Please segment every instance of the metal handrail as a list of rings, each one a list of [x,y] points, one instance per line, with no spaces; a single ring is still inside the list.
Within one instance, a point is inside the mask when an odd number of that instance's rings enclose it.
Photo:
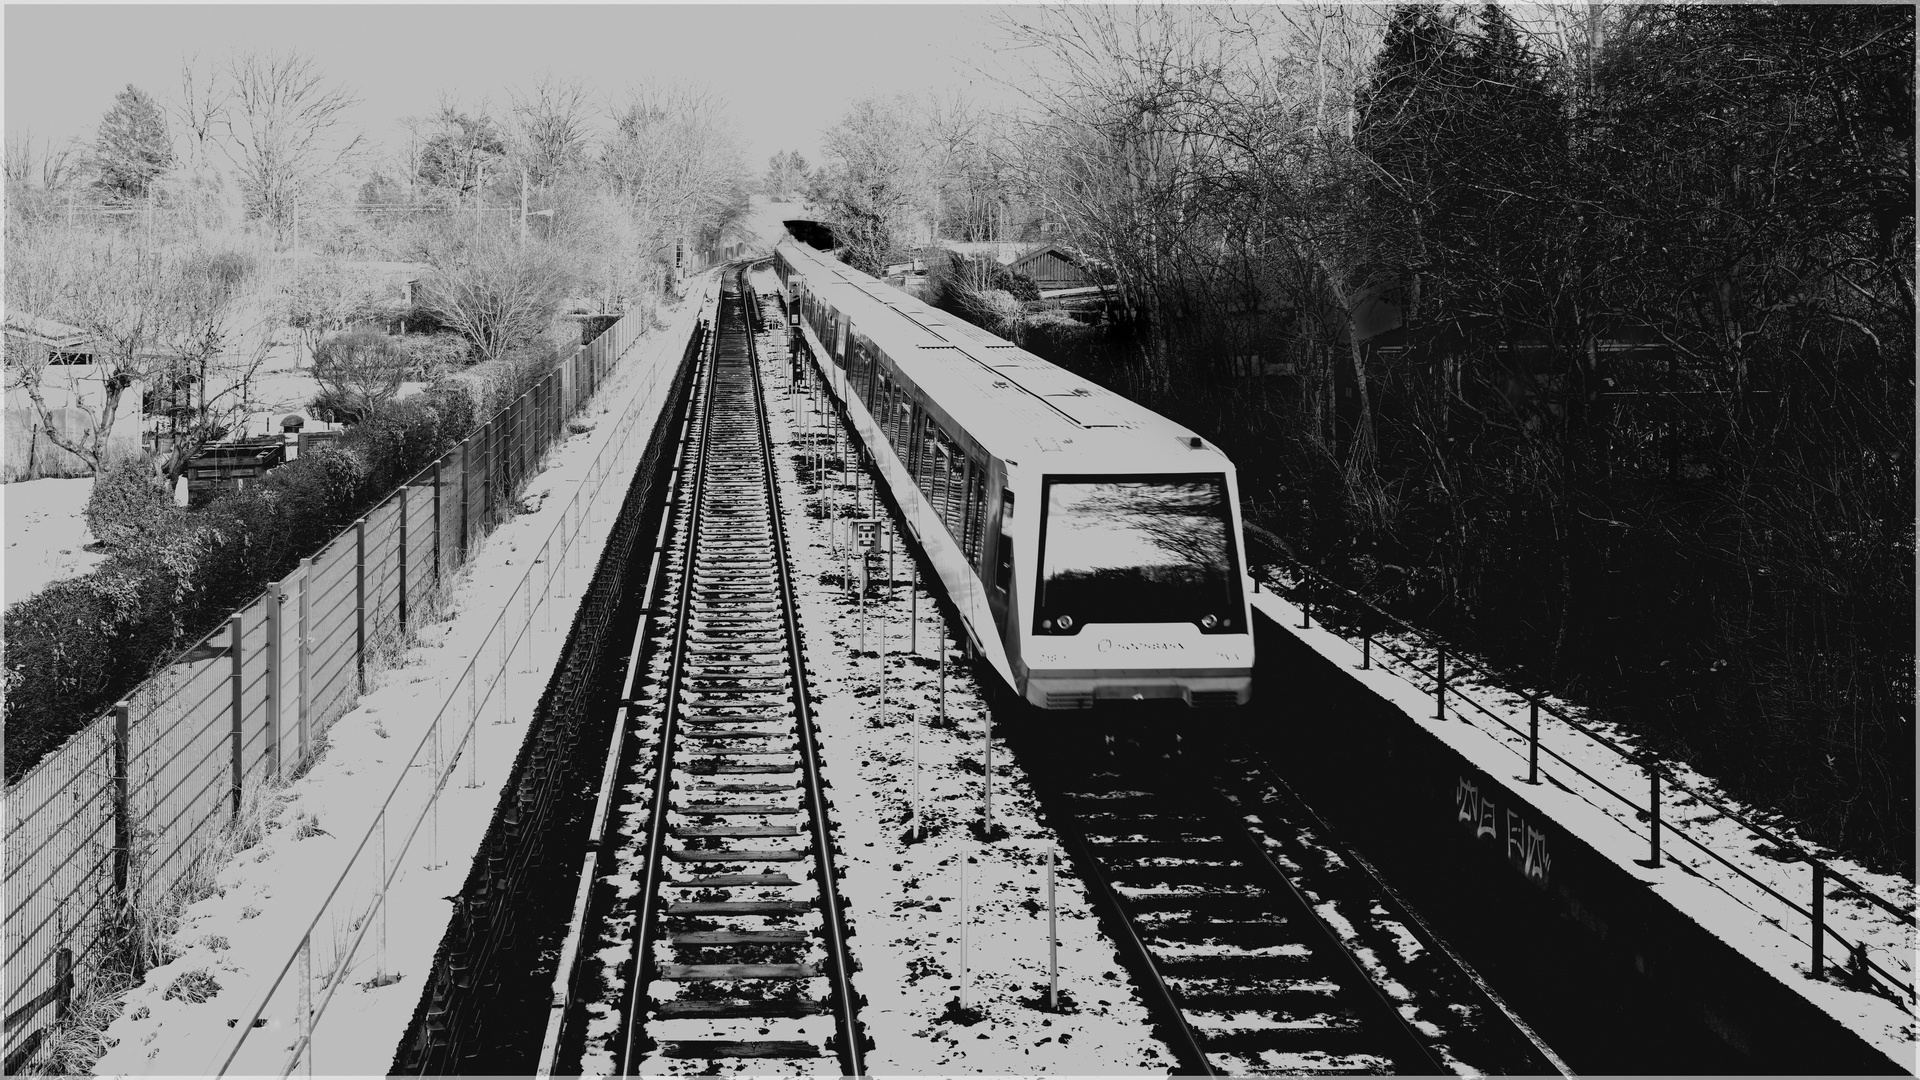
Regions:
[[[530,563],[459,676],[451,683],[448,695],[403,767],[345,865],[301,933],[300,944],[291,951],[247,1019],[239,1026],[238,1035],[214,1072],[224,1076],[295,965],[310,948],[311,937],[375,836],[384,832],[388,812],[429,743],[437,743],[446,712],[457,703],[461,686],[472,686],[475,668],[509,612],[520,610],[513,600],[531,587],[535,563]],[[478,718],[507,672],[500,666],[488,686],[486,694],[475,702],[453,756],[436,765],[433,786],[400,849],[386,870],[375,905],[380,902],[429,812],[436,809],[440,792],[453,770],[454,762],[473,737]],[[619,456],[632,451],[632,439],[612,438],[604,444],[543,543],[548,550],[583,498],[589,477],[594,481],[592,491],[584,497],[588,505],[598,501],[615,470],[605,461],[610,451]],[[363,920],[339,967],[326,984],[326,995],[305,1019],[283,1076],[291,1072],[313,1044],[313,1027],[324,1013],[348,968],[347,960],[354,956],[372,924],[371,918]],[[650,394],[636,397],[615,427],[622,431],[637,421],[640,408],[651,401]],[[559,551],[564,555],[587,530],[584,524],[573,526]],[[510,650],[521,644],[533,622],[530,613],[525,614]],[[559,573],[560,558],[545,559],[547,587]],[[691,309],[697,313],[704,304],[704,299]]]
[[[1526,695],[1540,711],[1696,799],[1757,837],[1790,851],[1816,869],[1816,878],[1832,877],[1911,927],[1916,925],[1916,916],[1791,842],[1673,776],[1659,764],[1629,750],[1534,695]],[[1445,645],[1436,636],[1397,617],[1315,569],[1283,554],[1279,559],[1302,577],[1299,584],[1281,583],[1289,597],[1310,586],[1315,590],[1303,612],[1310,620],[1313,598],[1324,602],[1327,588],[1355,603],[1422,644],[1444,651]],[[1525,739],[1635,813],[1652,814],[1651,808],[1640,806],[1550,748],[1545,747],[1457,687],[1451,693],[1515,735]],[[1815,918],[1813,912],[1708,847],[1675,822],[1660,822],[1667,829],[1799,915]],[[1863,952],[1863,943],[1850,940],[1822,920],[1819,931],[1832,937],[1913,1002],[1916,997],[1915,983],[1905,982]],[[1451,658],[1458,664],[1502,683],[1510,682],[1503,673],[1454,653]],[[1410,656],[1383,639],[1380,644],[1415,674],[1431,678]],[[1322,613],[1322,627],[1346,639],[1346,632],[1329,624]],[[1713,879],[1704,879],[1724,894],[1746,905]],[[1781,927],[1791,938],[1812,945],[1791,930]],[[1405,675],[1395,669],[1395,675],[1412,683]],[[1369,643],[1376,640],[1370,631],[1365,635]],[[1447,689],[1435,678],[1436,688]]]

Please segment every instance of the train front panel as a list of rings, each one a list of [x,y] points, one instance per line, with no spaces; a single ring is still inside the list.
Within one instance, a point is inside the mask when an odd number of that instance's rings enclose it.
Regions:
[[[1243,705],[1250,695],[1253,654],[1249,600],[1244,594],[1236,477],[1223,456],[1189,472],[1051,473],[1035,477],[1017,499],[1028,512],[1016,543],[1017,559],[1029,567],[1007,629],[1024,698],[1046,709],[1089,708],[1102,701],[1176,699],[1198,707]]]

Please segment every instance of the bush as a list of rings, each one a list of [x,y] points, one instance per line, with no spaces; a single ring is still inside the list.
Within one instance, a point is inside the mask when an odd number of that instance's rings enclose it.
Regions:
[[[112,465],[96,477],[84,514],[89,530],[101,545],[111,550],[126,547],[166,516],[178,513],[166,484],[155,475],[151,464],[142,458],[132,458]]]
[[[156,663],[187,645],[188,635],[206,622],[209,536],[202,520],[169,507],[169,512],[139,534],[92,574],[56,583],[5,612],[8,693],[5,721],[6,779],[11,782],[145,678]]]
[[[378,331],[354,330],[327,336],[313,353],[313,373],[323,392],[314,402],[316,408],[325,408],[349,418],[343,422],[357,423],[376,413],[388,404],[411,374],[414,366],[413,357],[391,337]]]
[[[371,484],[378,491],[390,490],[423,469],[475,428],[478,414],[473,397],[462,387],[450,381],[442,381],[415,396],[393,404],[372,419],[350,431],[342,446],[360,453],[372,464]]]
[[[4,724],[6,782],[11,783],[88,721],[101,706],[143,678],[147,670],[122,655],[119,586],[103,568],[90,575],[53,583],[38,593],[7,608],[5,618],[8,693]]]
[[[1093,334],[1093,328],[1081,322],[1065,311],[1053,309],[1033,313],[1024,317],[1022,339],[1029,350],[1049,357],[1073,353],[1084,348]]]
[[[400,346],[405,349],[412,360],[417,376],[429,381],[437,380],[449,371],[465,368],[473,362],[471,346],[465,339],[454,333],[420,333],[405,335],[399,339]]]
[[[121,526],[119,545],[95,573],[55,584],[5,611],[6,665],[5,770],[11,782],[141,682],[152,670],[282,576],[474,429],[477,408],[465,388],[448,380],[388,407],[348,432],[338,445],[318,449],[267,473],[256,486],[218,496],[203,510],[189,514],[173,507],[156,484],[152,495],[139,485],[149,482],[136,467],[120,466],[95,486],[108,530]],[[144,521],[129,507],[148,506]]]

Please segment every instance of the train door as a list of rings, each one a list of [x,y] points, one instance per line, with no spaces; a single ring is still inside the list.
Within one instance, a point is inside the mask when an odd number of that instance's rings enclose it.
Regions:
[[[984,546],[982,574],[990,609],[1011,657],[1017,656],[1017,634],[1010,632],[1015,625],[1011,615],[1011,595],[1014,567],[1014,544],[1004,527],[1013,520],[1014,496],[1002,463],[995,461],[983,493],[986,503],[983,542]]]

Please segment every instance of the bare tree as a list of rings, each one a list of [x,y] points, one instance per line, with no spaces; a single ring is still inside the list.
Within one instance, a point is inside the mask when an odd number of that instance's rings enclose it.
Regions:
[[[510,93],[513,141],[516,154],[528,172],[531,183],[542,187],[552,182],[563,173],[579,168],[584,162],[591,134],[591,121],[594,110],[591,96],[579,79],[561,79],[547,73],[523,93]]]
[[[178,93],[167,106],[175,121],[174,129],[183,144],[179,156],[190,167],[213,168],[213,157],[233,95],[231,87],[224,82],[219,71],[211,66],[201,67],[197,54],[182,61]]]
[[[415,367],[413,357],[391,337],[380,332],[350,331],[329,337],[314,354],[313,374],[334,407],[350,415],[354,422],[365,420],[393,399]]]
[[[314,259],[303,263],[281,285],[279,301],[282,321],[300,332],[300,346],[307,355],[313,356],[324,334],[343,329],[355,319],[384,313],[381,284],[378,275],[357,264],[333,259]]]
[[[64,188],[77,179],[85,164],[85,151],[77,136],[57,145],[50,136],[41,140],[39,150],[35,151],[33,134],[30,129],[21,128],[6,132],[4,175],[9,188],[23,189],[35,185],[47,191],[55,191]]]
[[[169,329],[171,277],[158,261],[113,240],[91,243],[61,243],[53,250],[12,249],[7,277],[10,310],[67,320],[90,335],[94,363],[65,373],[82,375],[70,405],[54,405],[48,399],[51,356],[43,349],[24,348],[10,340],[8,384],[25,390],[52,444],[75,455],[96,474],[106,462],[109,440],[126,391],[147,382],[155,366],[158,345]],[[76,409],[87,419],[84,432],[72,435],[55,413],[62,408]]]
[[[847,261],[860,270],[880,274],[886,257],[900,247],[910,229],[926,218],[933,199],[932,177],[926,152],[926,134],[909,99],[860,98],[821,136],[825,162],[816,177],[812,199],[825,219],[834,226],[836,238],[845,244]]]
[[[647,83],[630,90],[624,103],[613,112],[614,132],[602,155],[602,169],[616,196],[629,208],[639,235],[642,258],[666,259],[675,240],[691,239],[728,209],[744,174],[733,135],[724,118],[725,101],[707,91]]]
[[[271,347],[272,331],[277,322],[269,306],[251,303],[248,288],[256,273],[252,259],[237,252],[198,248],[171,266],[169,295],[165,297],[165,317],[151,376],[173,389],[191,387],[192,406],[169,410],[169,454],[159,463],[168,481],[177,480],[189,462],[206,445],[238,427],[250,410],[252,384]]]
[[[513,231],[490,222],[443,221],[428,240],[428,255],[435,268],[424,281],[420,306],[471,341],[482,360],[493,361],[514,348],[536,342],[547,328],[573,277],[566,262],[548,243],[518,243]]]
[[[429,201],[475,206],[485,205],[489,188],[496,197],[510,187],[517,191],[518,178],[508,166],[509,134],[492,114],[489,102],[484,98],[469,109],[451,95],[442,94],[436,114],[404,120],[410,134],[409,164],[412,182],[424,188]]]
[[[262,219],[278,232],[291,226],[294,207],[306,188],[348,163],[363,144],[364,134],[347,128],[347,112],[360,101],[344,86],[330,86],[311,58],[295,52],[268,54],[249,52],[234,55],[226,69],[231,99],[219,120],[228,139],[224,148],[237,173],[250,216]]]
[[[808,165],[804,157],[795,149],[776,153],[770,156],[764,184],[768,197],[774,201],[789,201],[797,194],[805,180],[808,172]]]

